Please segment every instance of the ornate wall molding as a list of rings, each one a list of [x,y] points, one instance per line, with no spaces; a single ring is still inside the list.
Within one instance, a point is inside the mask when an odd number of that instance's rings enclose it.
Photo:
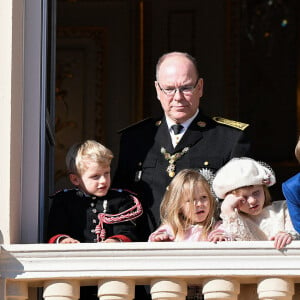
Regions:
[[[65,175],[65,169],[64,158],[68,149],[73,143],[81,141],[88,138],[95,139],[99,141],[103,140],[104,134],[104,109],[103,111],[105,89],[104,85],[105,71],[105,30],[101,27],[58,27],[57,33],[56,86],[56,181]]]

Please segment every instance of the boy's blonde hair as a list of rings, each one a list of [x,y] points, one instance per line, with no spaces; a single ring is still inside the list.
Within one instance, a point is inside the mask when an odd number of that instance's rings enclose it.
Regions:
[[[66,156],[66,164],[68,172],[72,174],[82,174],[83,171],[85,171],[87,162],[93,162],[97,163],[102,166],[110,166],[113,155],[111,151],[107,148],[101,144],[93,140],[87,140],[82,143],[77,143],[71,146]]]
[[[186,200],[190,200],[193,204],[193,200],[195,197],[195,190],[200,185],[208,194],[210,205],[210,211],[206,219],[202,224],[203,228],[202,236],[205,238],[213,227],[215,223],[214,217],[216,208],[216,200],[213,196],[208,181],[196,170],[188,169],[184,169],[177,174],[171,182],[166,191],[161,204],[160,208],[161,220],[163,224],[169,224],[171,227],[174,233],[179,239],[183,237],[185,231],[192,223],[190,219],[185,217],[182,212],[182,207]],[[191,204],[191,216],[193,213],[195,208]]]
[[[300,136],[299,136],[297,144],[295,148],[295,155],[299,163],[300,163]]]

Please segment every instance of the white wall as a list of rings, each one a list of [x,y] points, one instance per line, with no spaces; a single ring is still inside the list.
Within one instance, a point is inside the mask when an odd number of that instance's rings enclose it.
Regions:
[[[1,234],[0,241],[7,243],[15,242],[19,240],[20,234],[19,230],[20,224],[20,203],[21,181],[21,154],[22,149],[21,142],[21,132],[23,93],[22,67],[23,49],[22,27],[23,23],[22,18],[22,3],[13,6],[13,0],[0,1],[0,63],[1,67],[0,78],[0,137],[1,141],[0,154],[1,159],[0,178],[1,202],[0,232]]]
[[[40,86],[41,76],[40,62],[41,52],[41,1],[32,0],[20,1],[6,0],[0,2],[0,64],[1,68],[0,77],[0,138],[1,142],[0,151],[1,162],[0,173],[1,208],[0,213],[0,243],[35,243],[38,239],[38,209],[39,173],[40,106],[41,90]]]
[[[34,243],[38,242],[39,234],[39,186],[40,142],[40,127],[41,105],[41,100],[43,96],[42,83],[45,74],[42,73],[41,59],[42,53],[43,34],[42,30],[43,26],[42,11],[42,5],[43,1],[39,0],[26,0],[25,4],[24,31],[24,104],[23,137],[23,157],[22,180],[22,195],[21,236],[20,243]]]
[[[9,200],[10,198],[10,178],[9,180],[10,172],[10,133],[11,115],[10,111],[11,93],[11,81],[10,79],[12,70],[11,69],[12,43],[12,5],[11,1],[2,1],[0,4],[0,42],[2,46],[0,49],[0,63],[2,71],[0,73],[0,131],[1,143],[0,154],[2,161],[0,171],[0,188],[2,197],[1,202],[1,211],[9,212],[10,206]],[[4,237],[9,237],[9,213],[4,214],[6,215],[1,214],[0,222],[1,238],[2,242]]]

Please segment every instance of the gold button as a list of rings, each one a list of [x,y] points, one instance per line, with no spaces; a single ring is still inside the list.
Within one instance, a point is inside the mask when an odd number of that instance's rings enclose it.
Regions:
[[[210,162],[206,161],[204,163],[205,166],[209,165],[209,163]]]

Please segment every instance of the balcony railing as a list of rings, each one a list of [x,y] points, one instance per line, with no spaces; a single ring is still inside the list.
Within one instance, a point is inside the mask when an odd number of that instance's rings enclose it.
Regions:
[[[185,299],[188,285],[201,285],[205,299],[224,299],[231,300],[235,299],[250,300],[261,299],[300,300],[300,241],[296,241],[281,251],[274,249],[273,242],[224,242],[216,244],[206,242],[192,243],[143,243],[77,244],[62,245],[48,244],[28,244],[2,245],[0,256],[0,300],[17,300],[29,299],[28,290],[32,287],[42,287],[44,300],[58,300],[79,299],[79,286],[93,285],[98,286],[98,295],[101,300],[115,299],[130,300],[134,298],[135,285],[150,285],[152,299]]]

